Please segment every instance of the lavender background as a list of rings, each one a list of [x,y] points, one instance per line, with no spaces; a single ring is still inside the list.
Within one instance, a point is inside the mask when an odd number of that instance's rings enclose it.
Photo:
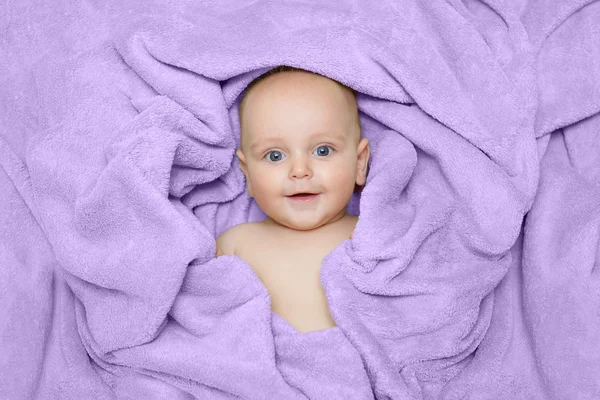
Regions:
[[[491,399],[597,399],[600,391],[600,1],[335,1],[227,1],[214,4],[188,0],[173,2],[151,0],[119,2],[69,1],[4,1],[0,16],[0,399],[266,398]],[[231,225],[263,217],[247,196],[233,153],[239,130],[235,103],[246,84],[268,68],[284,63],[322,73],[357,89],[364,133],[372,141],[373,159],[366,189],[349,206],[361,216],[354,236],[324,259],[321,277],[337,328],[302,335],[271,312],[269,294],[248,266],[235,256],[214,258],[214,238]]]

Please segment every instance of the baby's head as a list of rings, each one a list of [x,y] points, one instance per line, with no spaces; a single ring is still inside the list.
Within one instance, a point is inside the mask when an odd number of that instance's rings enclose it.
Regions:
[[[249,85],[240,104],[241,147],[237,152],[248,187],[248,193],[271,219],[280,224],[296,230],[311,230],[342,218],[356,185],[365,185],[369,152],[367,138],[362,138],[355,93],[350,89],[335,81],[314,73],[289,67],[279,67],[264,74]]]

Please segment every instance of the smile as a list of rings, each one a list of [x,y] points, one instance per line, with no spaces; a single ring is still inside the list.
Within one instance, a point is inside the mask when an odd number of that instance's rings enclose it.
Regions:
[[[295,202],[310,202],[317,198],[319,194],[307,193],[298,193],[298,194],[287,196],[287,198]]]

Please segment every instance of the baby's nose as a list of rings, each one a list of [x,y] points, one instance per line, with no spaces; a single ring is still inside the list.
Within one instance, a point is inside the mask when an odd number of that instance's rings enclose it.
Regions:
[[[309,164],[307,157],[301,156],[297,156],[299,157],[294,157],[290,171],[290,179],[297,179],[308,178],[312,177],[312,171]]]

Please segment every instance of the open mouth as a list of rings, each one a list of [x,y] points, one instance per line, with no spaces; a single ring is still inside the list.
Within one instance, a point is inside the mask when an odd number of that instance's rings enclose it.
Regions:
[[[298,193],[287,197],[292,199],[295,200],[302,200],[307,201],[315,198],[319,195],[316,193]]]
[[[312,193],[299,193],[295,194],[289,197],[296,197],[298,198],[311,196],[315,195]]]

